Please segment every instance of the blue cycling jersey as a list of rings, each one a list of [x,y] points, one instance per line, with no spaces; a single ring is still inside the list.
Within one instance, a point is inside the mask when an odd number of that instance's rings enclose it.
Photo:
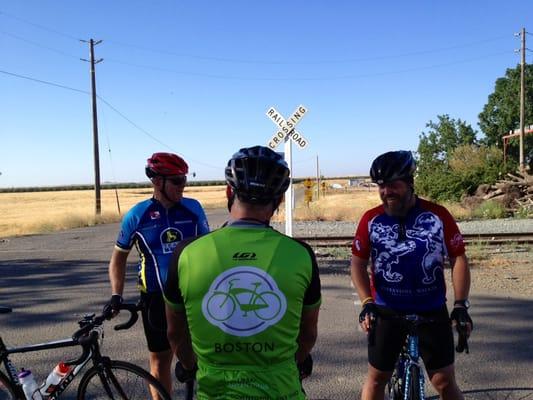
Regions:
[[[134,244],[139,252],[138,275],[138,285],[143,292],[160,292],[166,280],[168,265],[174,249],[179,242],[184,239],[204,234],[209,232],[209,226],[203,209],[198,201],[186,197],[167,210],[157,199],[152,198],[141,202],[136,205],[124,216],[116,243],[117,250],[130,251]]]

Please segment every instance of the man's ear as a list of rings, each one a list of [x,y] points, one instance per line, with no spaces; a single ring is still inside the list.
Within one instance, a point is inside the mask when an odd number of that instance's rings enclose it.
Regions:
[[[228,211],[231,212],[231,208],[234,202],[235,194],[235,193],[231,186],[227,185],[226,190],[227,203]]]
[[[154,176],[151,180],[152,184],[160,190],[163,184],[163,178],[160,176]]]

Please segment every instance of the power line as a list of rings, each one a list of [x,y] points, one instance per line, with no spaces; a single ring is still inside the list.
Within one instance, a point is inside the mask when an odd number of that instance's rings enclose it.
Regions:
[[[100,96],[95,96],[118,115],[142,133],[161,145],[177,154],[178,154],[187,159],[203,166],[220,170],[220,167],[214,166],[192,158],[190,158],[177,151],[167,144],[163,142],[133,121],[115,107],[109,102]],[[11,76],[35,82],[68,90],[85,94],[90,96],[90,92],[51,82],[19,74],[13,73],[8,71],[0,70],[0,73]]]
[[[397,54],[392,55],[356,58],[335,59],[323,60],[289,61],[251,60],[209,56],[175,52],[167,50],[150,48],[134,44],[111,40],[106,40],[107,43],[112,43],[120,46],[134,48],[143,51],[168,55],[176,57],[188,58],[207,61],[211,61],[227,63],[244,64],[281,65],[314,65],[354,63],[370,61],[376,61],[397,58],[417,56],[453,50],[462,48],[473,47],[507,38],[509,35],[500,35],[493,37],[471,42],[443,47]],[[64,37],[76,40],[81,40],[71,35],[28,21],[7,13],[0,11],[0,15],[4,15],[30,25]]]
[[[0,74],[1,73],[19,78],[28,80],[56,87],[85,94],[89,94],[91,93],[87,91],[74,88],[64,85],[39,79],[34,78],[27,76],[6,71],[2,70],[0,70]]]
[[[71,39],[78,41],[80,39],[73,36],[56,30],[42,25],[31,22],[13,15],[0,10],[0,15],[6,16],[24,23],[38,28],[58,35]]]
[[[395,58],[410,57],[429,54],[476,46],[486,43],[497,41],[508,37],[508,35],[501,35],[496,37],[484,39],[479,41],[439,48],[409,52],[392,55],[357,58],[337,59],[324,60],[288,61],[249,60],[217,57],[172,52],[167,50],[155,49],[127,43],[110,40],[107,41],[121,46],[135,48],[144,51],[180,57],[202,60],[228,63],[247,64],[278,65],[312,65],[335,64],[354,63],[370,61],[376,61]]]
[[[41,48],[69,57],[79,59],[79,57],[67,53],[61,50],[47,46],[41,44],[21,37],[4,31],[0,31],[0,34],[7,36],[32,45]]]
[[[445,63],[389,71],[368,73],[364,74],[314,77],[251,77],[247,77],[231,75],[207,74],[189,71],[180,71],[154,66],[137,64],[121,61],[115,59],[105,58],[108,62],[131,66],[133,67],[166,72],[177,74],[207,78],[223,80],[252,81],[310,81],[347,80],[381,76],[424,70],[435,69],[477,61],[484,59],[511,53],[508,49],[501,52],[493,53],[477,57]]]

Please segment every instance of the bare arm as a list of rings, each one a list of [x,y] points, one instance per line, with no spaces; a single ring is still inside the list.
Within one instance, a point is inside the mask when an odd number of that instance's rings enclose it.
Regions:
[[[311,351],[317,339],[319,307],[312,308],[304,308],[302,312],[299,335],[297,340],[298,344],[298,349],[296,355],[296,360],[298,363],[303,361]]]
[[[196,364],[196,358],[192,348],[192,345],[185,312],[175,310],[168,306],[166,306],[167,330],[167,335],[172,351],[180,361],[185,369],[192,370]]]
[[[361,301],[363,301],[368,298],[372,296],[369,276],[367,270],[368,259],[366,260],[356,256],[352,256],[351,265],[351,275],[352,281],[357,291],[359,297]]]
[[[123,295],[125,277],[126,265],[129,252],[121,251],[116,248],[113,251],[109,265],[109,275],[111,286],[111,290],[112,294],[116,294]]]
[[[367,270],[368,260],[352,255],[351,266],[351,275],[352,281],[357,291],[360,300],[362,304],[372,299],[372,295],[369,275]],[[371,326],[370,316],[366,316],[365,320],[360,324],[360,325],[364,332],[368,332]]]
[[[470,271],[466,255],[463,255],[450,259],[450,263],[452,268],[452,280],[454,292],[454,300],[464,300],[468,298],[470,287]]]

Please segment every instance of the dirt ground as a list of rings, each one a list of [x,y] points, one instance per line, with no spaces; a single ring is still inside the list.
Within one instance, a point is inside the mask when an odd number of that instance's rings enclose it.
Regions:
[[[488,247],[472,250],[469,256],[471,268],[471,293],[488,291],[495,295],[515,297],[533,298],[533,246],[514,246],[512,247]],[[451,274],[446,274],[448,281]],[[452,285],[449,281],[447,285]]]

